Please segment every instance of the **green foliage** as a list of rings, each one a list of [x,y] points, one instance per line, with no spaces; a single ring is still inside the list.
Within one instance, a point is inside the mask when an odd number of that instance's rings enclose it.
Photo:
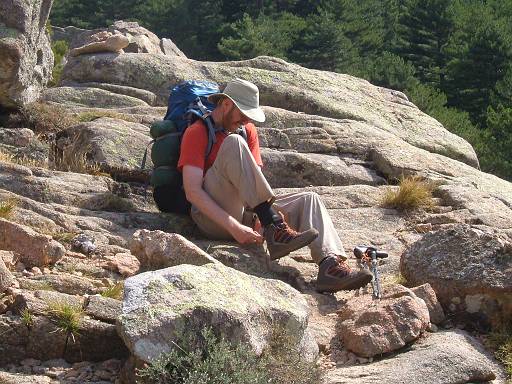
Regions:
[[[259,359],[245,344],[233,345],[222,338],[216,337],[211,329],[206,329],[199,335],[184,335],[175,344],[175,348],[169,352],[164,354],[145,368],[138,371],[138,375],[144,384],[169,384],[173,383],[188,384],[262,384],[266,383],[287,384],[316,384],[320,381],[321,375],[319,370],[314,363],[303,362],[299,357],[297,352],[290,349],[286,336],[274,337],[271,349]]]
[[[307,20],[307,25],[302,31],[292,50],[292,59],[297,62],[307,67],[324,70],[338,71],[348,73],[358,68],[359,57],[357,51],[350,40],[345,36],[341,24],[337,23],[334,15],[324,10],[321,14],[315,15],[310,15]]]
[[[52,42],[52,49],[54,56],[54,67],[52,73],[52,79],[49,85],[51,86],[55,86],[59,84],[63,69],[64,65],[63,60],[65,56],[69,49],[67,42],[62,40]]]
[[[405,0],[397,23],[397,39],[393,50],[401,56],[415,65],[417,72],[417,77],[424,83],[431,86],[438,87],[442,84],[443,70],[446,59],[442,50],[448,40],[452,22],[448,10],[451,0]]]
[[[512,108],[506,108],[500,105],[496,110],[490,107],[487,114],[487,123],[488,133],[492,135],[493,151],[494,156],[490,165],[489,163],[489,171],[507,179],[512,180]]]
[[[21,319],[24,325],[29,328],[33,325],[34,319],[33,315],[32,314],[28,308],[24,308],[21,312]]]
[[[49,312],[50,316],[52,317],[59,331],[66,333],[66,335],[74,340],[74,338],[78,333],[80,326],[81,319],[83,315],[83,309],[77,306],[72,305],[64,302],[55,301],[55,302],[48,302]]]
[[[508,374],[511,379],[512,377],[512,324],[507,324],[509,325],[504,325],[500,328],[493,331],[489,336],[488,340],[493,348],[496,350],[495,354],[498,359],[504,364]]]
[[[231,25],[232,32],[229,37],[222,38],[218,46],[219,50],[225,57],[238,60],[243,59],[247,59],[262,55],[273,56],[287,59],[287,52],[293,44],[297,36],[305,26],[305,21],[299,17],[288,13],[283,13],[274,18],[260,14],[254,21],[248,14],[244,14],[243,18]]]
[[[381,55],[376,57],[371,61],[369,61],[364,71],[363,76],[371,82],[376,85],[398,90],[403,91],[407,89],[416,89],[416,87],[420,85],[418,80],[415,77],[415,66],[406,61],[399,56],[390,52],[385,51]]]
[[[259,384],[267,383],[264,367],[251,352],[248,348],[241,345],[234,347],[224,340],[216,337],[211,330],[204,330],[200,337],[188,335],[177,341],[174,349],[161,357],[146,368],[137,373],[145,384],[169,384],[173,383],[192,384],[201,384],[205,383],[218,384]]]

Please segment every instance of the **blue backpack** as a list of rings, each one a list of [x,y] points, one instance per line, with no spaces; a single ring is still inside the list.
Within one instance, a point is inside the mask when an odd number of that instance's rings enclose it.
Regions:
[[[163,121],[157,121],[151,125],[150,134],[153,139],[148,146],[152,144],[151,153],[151,158],[154,166],[150,181],[153,188],[153,197],[159,209],[164,212],[188,213],[190,205],[186,199],[183,188],[182,175],[177,169],[180,151],[181,138],[186,129],[198,119],[202,119],[205,123],[208,137],[208,143],[205,153],[205,158],[209,155],[216,140],[216,133],[219,129],[215,127],[213,120],[209,114],[216,106],[208,101],[208,96],[213,94],[220,93],[220,89],[216,83],[207,81],[199,81],[189,80],[181,83],[172,88],[169,98],[167,111]],[[238,132],[247,140],[245,127],[241,127]],[[147,147],[140,167],[144,168],[147,156]]]

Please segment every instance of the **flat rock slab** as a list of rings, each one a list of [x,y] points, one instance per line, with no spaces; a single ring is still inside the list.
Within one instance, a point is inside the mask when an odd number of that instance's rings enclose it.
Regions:
[[[464,331],[446,331],[430,334],[411,346],[410,349],[393,357],[374,362],[371,364],[334,369],[326,373],[322,384],[407,384],[411,383],[420,384],[453,384],[483,382],[506,383],[504,370],[495,360],[486,353],[479,342]]]
[[[281,281],[254,277],[217,263],[202,266],[182,265],[136,275],[125,281],[125,291],[122,315],[118,319],[118,331],[133,355],[142,360],[148,362],[173,349],[176,340],[188,333],[199,333],[206,327],[210,327],[231,342],[246,342],[256,354],[260,354],[272,341],[273,334],[277,331],[282,335],[286,335],[291,348],[298,350],[306,358],[314,358],[318,353],[317,345],[307,329],[308,319],[308,304],[300,293]]]
[[[262,158],[264,165],[263,172],[269,183],[274,187],[302,187],[314,185],[343,185],[360,184],[379,185],[385,183],[385,179],[377,175],[375,171],[357,162],[352,161],[348,161],[337,155],[333,155],[314,153],[307,154],[287,151],[280,151],[269,149],[262,149]]]
[[[58,103],[62,105],[70,105],[84,107],[89,107],[93,108],[97,107],[104,108],[119,108],[141,106],[148,106],[147,102],[132,96],[115,93],[108,90],[91,87],[75,87],[68,86],[66,87],[58,87],[46,89],[43,93],[42,99],[46,101]]]

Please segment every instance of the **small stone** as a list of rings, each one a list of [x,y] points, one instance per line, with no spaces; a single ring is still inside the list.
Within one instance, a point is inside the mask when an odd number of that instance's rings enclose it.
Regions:
[[[43,274],[50,274],[51,272],[51,270],[49,268],[45,267],[43,269]]]
[[[35,275],[42,275],[42,272],[40,268],[38,267],[33,267],[30,269],[30,273],[31,272]]]
[[[27,270],[23,270],[22,274],[24,275],[22,276],[29,277],[34,276],[34,273],[31,272]]]
[[[438,328],[435,324],[431,323],[429,328],[428,330],[433,333],[438,332]]]
[[[17,262],[15,266],[15,270],[18,272],[22,272],[26,269],[25,264],[24,264],[21,262]]]
[[[456,305],[459,305],[461,302],[461,298],[456,296],[457,297],[453,297],[451,300],[452,303]]]

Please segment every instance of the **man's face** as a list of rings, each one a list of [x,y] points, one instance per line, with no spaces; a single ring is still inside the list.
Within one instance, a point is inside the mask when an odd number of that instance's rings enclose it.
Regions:
[[[231,100],[226,98],[223,102],[224,102],[224,111],[222,124],[225,129],[230,132],[234,132],[239,126],[244,125],[250,122],[251,120],[241,112]]]

